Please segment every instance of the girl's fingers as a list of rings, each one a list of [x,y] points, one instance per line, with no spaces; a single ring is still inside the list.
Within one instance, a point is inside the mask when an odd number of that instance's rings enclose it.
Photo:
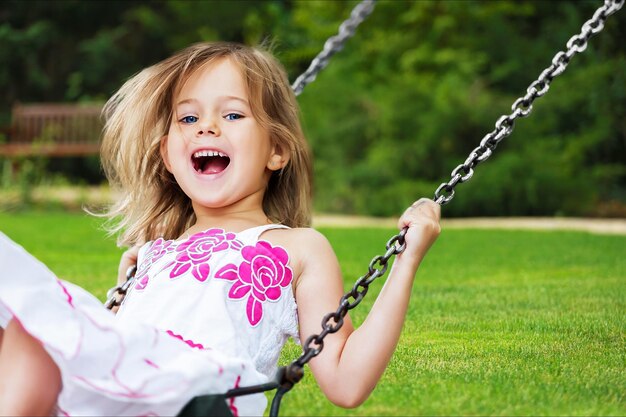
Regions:
[[[432,200],[427,198],[421,198],[412,204],[404,213],[400,218],[398,224],[399,230],[406,226],[410,226],[418,221],[428,219],[434,222],[439,222],[441,214],[441,206]]]

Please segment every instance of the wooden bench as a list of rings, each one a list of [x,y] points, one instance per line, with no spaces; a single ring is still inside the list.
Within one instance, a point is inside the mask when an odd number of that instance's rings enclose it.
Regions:
[[[11,126],[1,131],[4,140],[0,139],[0,156],[11,157],[41,155],[54,157],[69,156],[82,156],[98,154],[100,146],[100,137],[103,125],[100,115],[102,109],[102,105],[91,105],[48,103],[39,104],[18,104],[13,107]]]

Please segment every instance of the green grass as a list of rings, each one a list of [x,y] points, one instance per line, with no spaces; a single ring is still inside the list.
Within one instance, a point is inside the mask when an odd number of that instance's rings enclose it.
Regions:
[[[310,372],[283,401],[282,415],[626,415],[626,236],[604,235],[559,231],[445,230],[418,272],[406,325],[397,351],[379,385],[365,404],[355,410],[343,410],[331,405],[316,387]],[[0,214],[0,229],[38,257],[60,276],[84,286],[101,299],[115,280],[116,265],[121,251],[97,229],[99,222],[89,217],[73,214]],[[370,259],[384,251],[384,243],[395,231],[380,229],[322,229],[337,251],[346,280],[346,289],[365,272]],[[363,320],[382,284],[376,281],[364,302],[350,314],[357,324]],[[300,347],[289,343],[281,361],[285,363],[298,356]]]

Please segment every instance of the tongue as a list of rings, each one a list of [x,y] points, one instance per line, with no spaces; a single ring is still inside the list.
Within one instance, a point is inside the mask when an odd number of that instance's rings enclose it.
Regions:
[[[216,174],[222,172],[227,166],[229,162],[227,158],[217,157],[209,157],[202,167],[202,174]]]

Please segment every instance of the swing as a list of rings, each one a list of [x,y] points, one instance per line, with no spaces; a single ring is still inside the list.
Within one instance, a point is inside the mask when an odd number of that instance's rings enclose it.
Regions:
[[[303,344],[303,354],[289,365],[279,368],[273,380],[263,384],[232,389],[224,394],[199,396],[193,399],[184,407],[178,416],[213,415],[232,415],[226,404],[227,399],[234,397],[276,390],[270,409],[270,416],[278,416],[281,399],[304,375],[304,366],[323,351],[325,337],[339,330],[348,311],[356,307],[366,295],[372,282],[386,273],[389,260],[403,251],[405,247],[404,239],[406,228],[390,238],[386,245],[386,254],[375,256],[370,262],[367,273],[359,278],[351,289],[341,297],[337,310],[324,315],[321,324],[322,332],[309,336]],[[626,0],[604,0],[604,4],[596,9],[592,17],[583,24],[579,33],[571,37],[567,42],[565,51],[559,51],[553,58],[550,65],[542,71],[538,78],[529,85],[524,96],[518,98],[512,105],[510,114],[501,116],[495,123],[495,129],[484,136],[477,147],[470,152],[468,158],[452,170],[450,180],[442,183],[435,191],[433,200],[440,205],[448,204],[454,197],[456,186],[471,179],[475,168],[490,157],[499,143],[512,134],[516,119],[526,117],[532,112],[534,100],[546,94],[553,79],[564,72],[572,58],[586,49],[588,40],[594,35],[602,31],[607,18],[622,8]],[[329,38],[325,43],[323,49],[313,60],[307,70],[296,79],[292,86],[296,95],[300,94],[306,85],[315,80],[316,76],[328,63],[331,56],[342,49],[346,41],[354,35],[356,27],[373,11],[375,0],[362,0],[352,11],[350,17],[340,25],[338,34]],[[104,305],[110,309],[121,304],[116,295],[123,297],[132,284],[136,266],[128,269],[126,282],[122,285],[112,288],[107,295],[108,300]]]

